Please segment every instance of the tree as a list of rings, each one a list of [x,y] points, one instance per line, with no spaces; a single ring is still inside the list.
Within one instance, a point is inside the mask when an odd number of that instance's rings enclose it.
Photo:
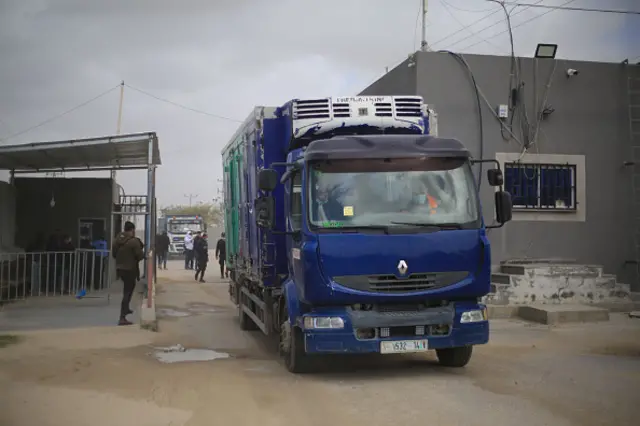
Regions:
[[[191,206],[187,205],[172,205],[162,208],[161,211],[165,216],[176,215],[195,215],[202,216],[205,220],[207,226],[218,226],[222,224],[222,213],[220,205],[212,203],[199,203]]]

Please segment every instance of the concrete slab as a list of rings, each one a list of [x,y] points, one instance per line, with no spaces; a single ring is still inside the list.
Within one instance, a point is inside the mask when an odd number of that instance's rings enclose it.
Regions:
[[[592,322],[609,321],[609,314],[608,310],[600,308],[582,305],[558,304],[556,305],[535,305],[521,306],[518,310],[518,315],[522,318],[526,320],[548,325],[556,325],[564,323],[581,322]]]
[[[509,305],[487,305],[487,313],[489,319],[503,319],[514,318],[518,316],[519,306]]]

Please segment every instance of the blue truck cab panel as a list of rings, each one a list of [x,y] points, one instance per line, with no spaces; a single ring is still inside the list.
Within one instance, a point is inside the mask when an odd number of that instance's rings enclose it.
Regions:
[[[467,364],[471,346],[488,342],[489,332],[486,309],[479,300],[490,291],[490,246],[481,212],[476,181],[472,175],[472,156],[460,141],[437,137],[436,115],[416,96],[364,96],[291,101],[255,121],[255,114],[223,151],[225,169],[232,152],[244,151],[247,165],[225,181],[244,180],[237,193],[225,194],[225,227],[238,228],[240,242],[236,251],[228,250],[232,267],[230,294],[239,307],[241,325],[254,324],[266,333],[279,335],[288,369],[296,372],[306,356],[315,353],[405,353],[435,349],[441,362],[455,367]],[[496,193],[496,213],[501,225],[510,219],[510,197],[500,189]],[[501,172],[496,168],[489,171],[490,185],[501,186]],[[233,223],[235,210],[240,211],[238,224]],[[239,136],[248,133],[255,139]]]

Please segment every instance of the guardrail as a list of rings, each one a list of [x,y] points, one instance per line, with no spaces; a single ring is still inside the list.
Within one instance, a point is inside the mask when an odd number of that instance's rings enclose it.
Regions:
[[[109,268],[110,250],[100,250],[77,249],[73,251],[14,253],[0,253],[0,302],[23,300],[29,297],[44,297],[72,295],[82,297],[90,293],[108,290],[111,286]]]

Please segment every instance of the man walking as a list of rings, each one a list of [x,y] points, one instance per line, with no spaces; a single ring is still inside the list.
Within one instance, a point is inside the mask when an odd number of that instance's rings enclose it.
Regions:
[[[209,250],[207,238],[207,234],[205,233],[198,237],[194,245],[194,250],[196,261],[196,268],[195,279],[202,283],[206,282],[203,277],[206,270],[209,258],[208,250]],[[198,279],[199,274],[200,278]]]
[[[156,252],[157,256],[158,268],[161,269],[167,270],[167,263],[168,253],[170,245],[170,240],[166,230],[156,237]]]
[[[216,247],[215,258],[219,261],[220,267],[221,278],[228,277],[228,270],[225,274],[226,249],[226,245],[225,234],[226,233],[222,232],[221,237],[217,242]]]
[[[194,260],[193,251],[194,246],[193,241],[192,232],[189,230],[185,236],[184,239],[185,266],[185,269],[194,269],[193,260]]]
[[[120,317],[118,325],[131,325],[132,323],[126,319],[126,316],[134,312],[130,308],[130,304],[137,280],[139,262],[145,257],[139,240],[135,236],[135,226],[132,222],[126,221],[124,227],[124,231],[117,236],[112,248],[112,252],[116,262],[116,267],[117,273],[123,282],[123,296],[121,304]]]

